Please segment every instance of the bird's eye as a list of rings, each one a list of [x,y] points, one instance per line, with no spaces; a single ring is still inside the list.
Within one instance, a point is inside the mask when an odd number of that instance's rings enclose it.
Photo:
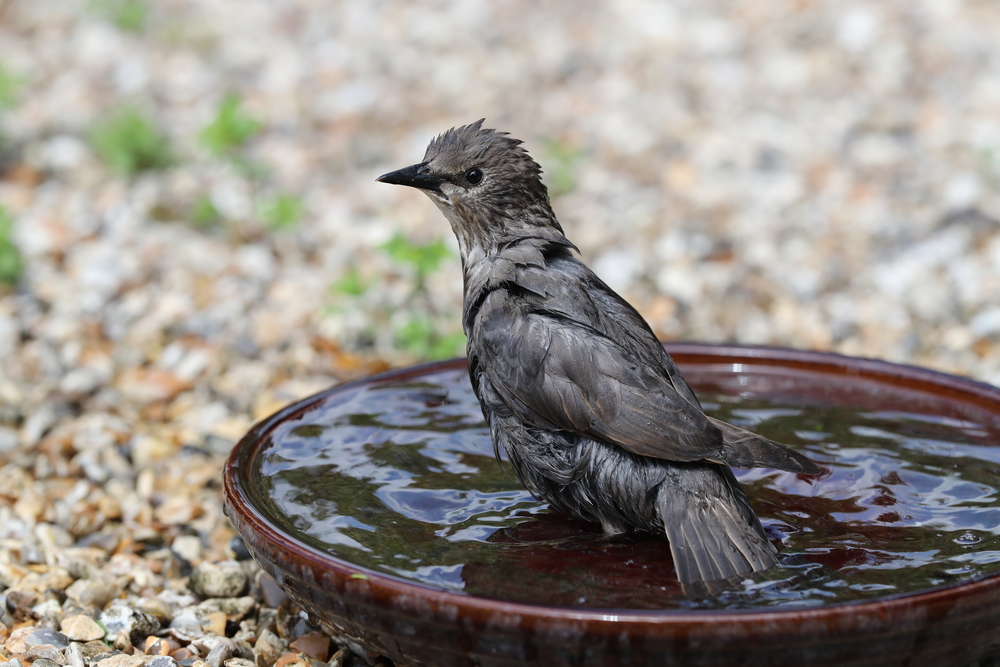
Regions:
[[[473,185],[477,184],[481,181],[483,177],[483,173],[479,168],[473,168],[468,170],[465,176],[467,182]]]

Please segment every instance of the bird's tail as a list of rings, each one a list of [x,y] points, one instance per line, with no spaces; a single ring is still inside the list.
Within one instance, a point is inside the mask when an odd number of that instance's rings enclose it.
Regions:
[[[678,578],[684,585],[738,578],[755,571],[765,570],[777,564],[777,551],[768,540],[742,489],[728,467],[705,463],[685,464],[676,478],[667,480],[661,487],[657,499],[657,505],[670,546]]]
[[[736,426],[710,417],[710,421],[721,430],[724,439],[723,454],[716,462],[737,468],[746,469],[757,467],[772,468],[791,472],[817,474],[822,471],[813,461],[788,447]]]

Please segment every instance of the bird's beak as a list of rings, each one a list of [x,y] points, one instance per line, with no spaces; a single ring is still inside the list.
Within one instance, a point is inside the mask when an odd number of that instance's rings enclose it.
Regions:
[[[414,187],[433,191],[440,192],[440,186],[446,179],[432,174],[425,162],[385,174],[377,178],[377,181],[390,184],[396,184]]]

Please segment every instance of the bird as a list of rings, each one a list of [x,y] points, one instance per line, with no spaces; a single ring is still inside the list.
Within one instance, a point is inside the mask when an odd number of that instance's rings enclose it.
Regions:
[[[814,462],[791,448],[707,415],[671,357],[641,315],[582,262],[554,214],[540,168],[517,138],[483,126],[484,120],[445,131],[431,141],[421,162],[380,176],[378,182],[414,187],[426,193],[447,219],[459,243],[464,283],[462,322],[467,339],[468,373],[490,432],[496,458],[503,451],[514,472],[531,493],[567,515],[600,524],[608,538],[639,529],[666,536],[680,584],[742,580],[749,574],[776,566],[779,556],[730,468],[764,467],[811,475],[822,472]]]

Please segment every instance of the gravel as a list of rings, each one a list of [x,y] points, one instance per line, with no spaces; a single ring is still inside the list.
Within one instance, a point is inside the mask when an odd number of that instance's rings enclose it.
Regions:
[[[590,263],[668,338],[823,349],[922,365],[1000,385],[1000,6],[988,0],[949,1],[689,3],[341,2],[7,0],[0,3],[0,79],[20,82],[0,114],[0,202],[24,267],[15,286],[0,286],[0,606],[0,659],[3,665],[137,667],[343,664],[368,661],[334,641],[321,659],[290,647],[312,629],[246,557],[220,507],[220,473],[226,453],[254,422],[290,402],[341,381],[417,360],[423,354],[400,333],[422,323],[441,339],[459,330],[460,270],[455,244],[442,216],[418,193],[376,184],[376,175],[416,162],[433,134],[480,118],[523,139],[544,168],[562,225]],[[129,107],[142,113],[170,141],[171,165],[126,176],[114,171],[95,146],[94,129]],[[199,137],[230,93],[260,130],[230,156],[212,154]],[[420,247],[440,239],[451,252],[414,287],[418,270],[380,247],[398,233]],[[302,217],[282,227],[267,214],[282,196]],[[196,210],[210,202],[215,223],[196,223]],[[68,638],[32,644],[33,633],[45,630]],[[121,8],[142,8],[138,23]]]

